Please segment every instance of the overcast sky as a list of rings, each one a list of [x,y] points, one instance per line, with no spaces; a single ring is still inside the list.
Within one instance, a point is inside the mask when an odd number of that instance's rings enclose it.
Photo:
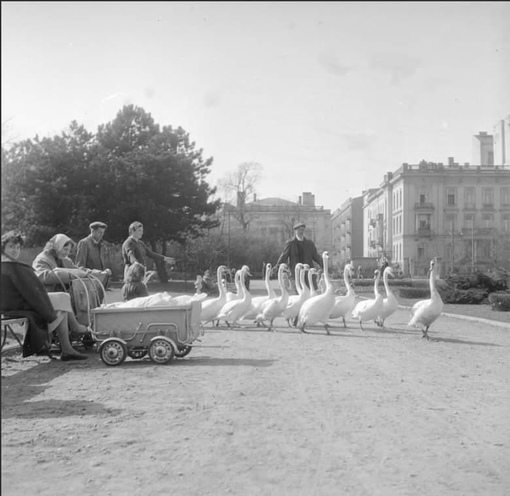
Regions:
[[[260,162],[264,172],[258,186],[258,198],[278,197],[294,201],[306,190],[315,194],[316,203],[332,210],[369,188],[378,187],[387,171],[395,171],[403,162],[416,163],[423,159],[445,163],[450,155],[460,163],[472,162],[472,137],[480,131],[492,132],[494,124],[510,112],[510,4],[506,2],[206,2],[2,2],[2,122],[10,137],[18,139],[58,135],[75,119],[93,133],[99,124],[112,120],[122,105],[132,103],[148,111],[159,125],[183,126],[206,157],[213,157],[211,185],[245,161]]]

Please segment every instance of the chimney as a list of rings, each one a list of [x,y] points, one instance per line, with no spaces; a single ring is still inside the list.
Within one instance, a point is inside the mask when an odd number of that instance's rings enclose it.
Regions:
[[[454,165],[454,157],[448,157],[448,166],[451,167]]]
[[[302,204],[305,206],[315,206],[315,196],[310,192],[303,192],[302,199]]]

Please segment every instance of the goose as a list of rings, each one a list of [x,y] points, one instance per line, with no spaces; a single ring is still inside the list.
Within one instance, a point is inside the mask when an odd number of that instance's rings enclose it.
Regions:
[[[219,295],[218,297],[205,300],[202,304],[201,317],[201,322],[204,323],[213,322],[220,311],[225,304],[227,295],[225,283],[223,278],[223,274],[227,269],[224,265],[220,265],[217,270],[217,276]]]
[[[264,302],[277,296],[275,291],[270,282],[270,278],[272,269],[272,265],[269,263],[267,263],[265,269],[265,286],[267,293],[267,295],[255,297],[252,298],[251,308],[249,310],[243,317],[243,319],[255,319],[260,312],[262,306]]]
[[[248,266],[244,265],[241,269],[236,272],[236,278],[239,272],[240,288],[240,298],[232,301],[227,301],[220,311],[216,318],[219,320],[225,320],[225,321],[229,327],[234,327],[237,321],[250,309],[252,297],[245,285],[245,275],[251,275]]]
[[[298,326],[303,333],[305,333],[305,327],[313,325],[319,322],[323,323],[327,333],[330,334],[327,321],[335,302],[334,288],[330,280],[328,270],[329,253],[325,250],[322,255],[323,261],[324,280],[326,287],[325,292],[312,297],[305,301],[301,307],[298,317]]]
[[[344,283],[347,290],[346,295],[336,296],[335,299],[335,304],[329,318],[334,319],[342,317],[344,326],[346,328],[345,316],[352,312],[355,305],[355,301],[356,295],[353,287],[350,281],[350,275],[352,274],[353,268],[352,264],[346,264],[343,275]]]
[[[229,302],[241,298],[240,275],[241,277],[240,270],[239,270],[235,272],[234,281],[236,289],[236,293],[232,292],[233,291],[228,291],[226,297],[226,302]]]
[[[308,279],[310,295],[309,298],[314,297],[318,295],[319,293],[315,287],[313,280],[314,279],[313,277],[314,275],[318,275],[319,273],[316,268],[311,268],[308,273]]]
[[[376,269],[375,274],[374,291],[375,299],[370,299],[359,302],[354,309],[352,313],[352,317],[359,320],[361,330],[364,330],[362,322],[373,320],[377,317],[382,309],[383,298],[378,289],[378,285],[380,281],[380,271]]]
[[[383,303],[382,308],[379,314],[376,319],[376,324],[380,326],[380,327],[384,327],[384,321],[398,309],[398,302],[394,294],[391,290],[388,283],[388,275],[394,277],[394,273],[392,268],[388,266],[385,269],[383,273],[383,281],[386,293],[386,298],[383,299]]]
[[[444,304],[436,288],[435,279],[435,260],[433,259],[430,263],[430,270],[429,281],[431,298],[429,299],[419,301],[414,304],[411,310],[412,317],[408,324],[409,325],[421,328],[423,334],[422,338],[429,339],[428,330],[430,326],[441,314]]]
[[[266,320],[271,321],[267,330],[269,331],[273,330],[273,323],[274,319],[283,313],[288,303],[289,295],[287,287],[289,283],[287,273],[289,271],[288,266],[284,263],[279,265],[278,274],[278,281],[281,293],[280,296],[266,301],[263,306],[260,314],[256,318],[256,322],[261,324]]]
[[[297,318],[301,307],[304,302],[309,296],[309,291],[305,283],[305,276],[309,266],[300,263],[296,264],[295,273],[296,288],[298,292],[298,295],[293,295],[289,296],[288,303],[283,313],[283,318],[288,322],[289,327],[297,325]],[[307,291],[303,290],[306,286]]]

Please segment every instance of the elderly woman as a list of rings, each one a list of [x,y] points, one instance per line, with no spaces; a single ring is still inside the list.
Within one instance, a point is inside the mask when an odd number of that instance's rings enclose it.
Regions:
[[[11,318],[26,317],[29,323],[23,344],[23,358],[35,354],[50,354],[51,334],[55,330],[60,340],[62,350],[61,361],[88,359],[87,355],[80,354],[71,345],[69,338],[69,312],[65,310],[55,310],[55,309],[44,286],[36,275],[32,267],[17,260],[20,254],[24,239],[18,231],[10,231],[1,237],[1,247],[2,251],[1,260],[1,313]],[[66,305],[71,312],[70,303],[61,298],[61,305]],[[85,326],[80,326],[82,331],[86,331]],[[64,297],[69,295],[63,293]]]
[[[70,252],[75,243],[65,234],[55,234],[48,242],[42,252],[37,255],[32,265],[38,277],[46,287],[48,291],[61,291],[68,287],[73,277],[85,277],[90,274],[97,277],[106,275],[106,271],[100,271],[96,269],[79,268],[69,257]]]

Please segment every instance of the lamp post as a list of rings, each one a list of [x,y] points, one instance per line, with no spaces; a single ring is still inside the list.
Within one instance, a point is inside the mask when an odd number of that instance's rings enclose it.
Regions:
[[[451,272],[453,275],[454,269],[454,226],[454,222],[452,218],[451,227],[451,243],[452,247],[451,256]]]
[[[472,272],[474,272],[474,263],[475,259],[474,246],[474,215],[472,218],[471,241],[471,245],[472,251],[471,257],[472,261]]]

